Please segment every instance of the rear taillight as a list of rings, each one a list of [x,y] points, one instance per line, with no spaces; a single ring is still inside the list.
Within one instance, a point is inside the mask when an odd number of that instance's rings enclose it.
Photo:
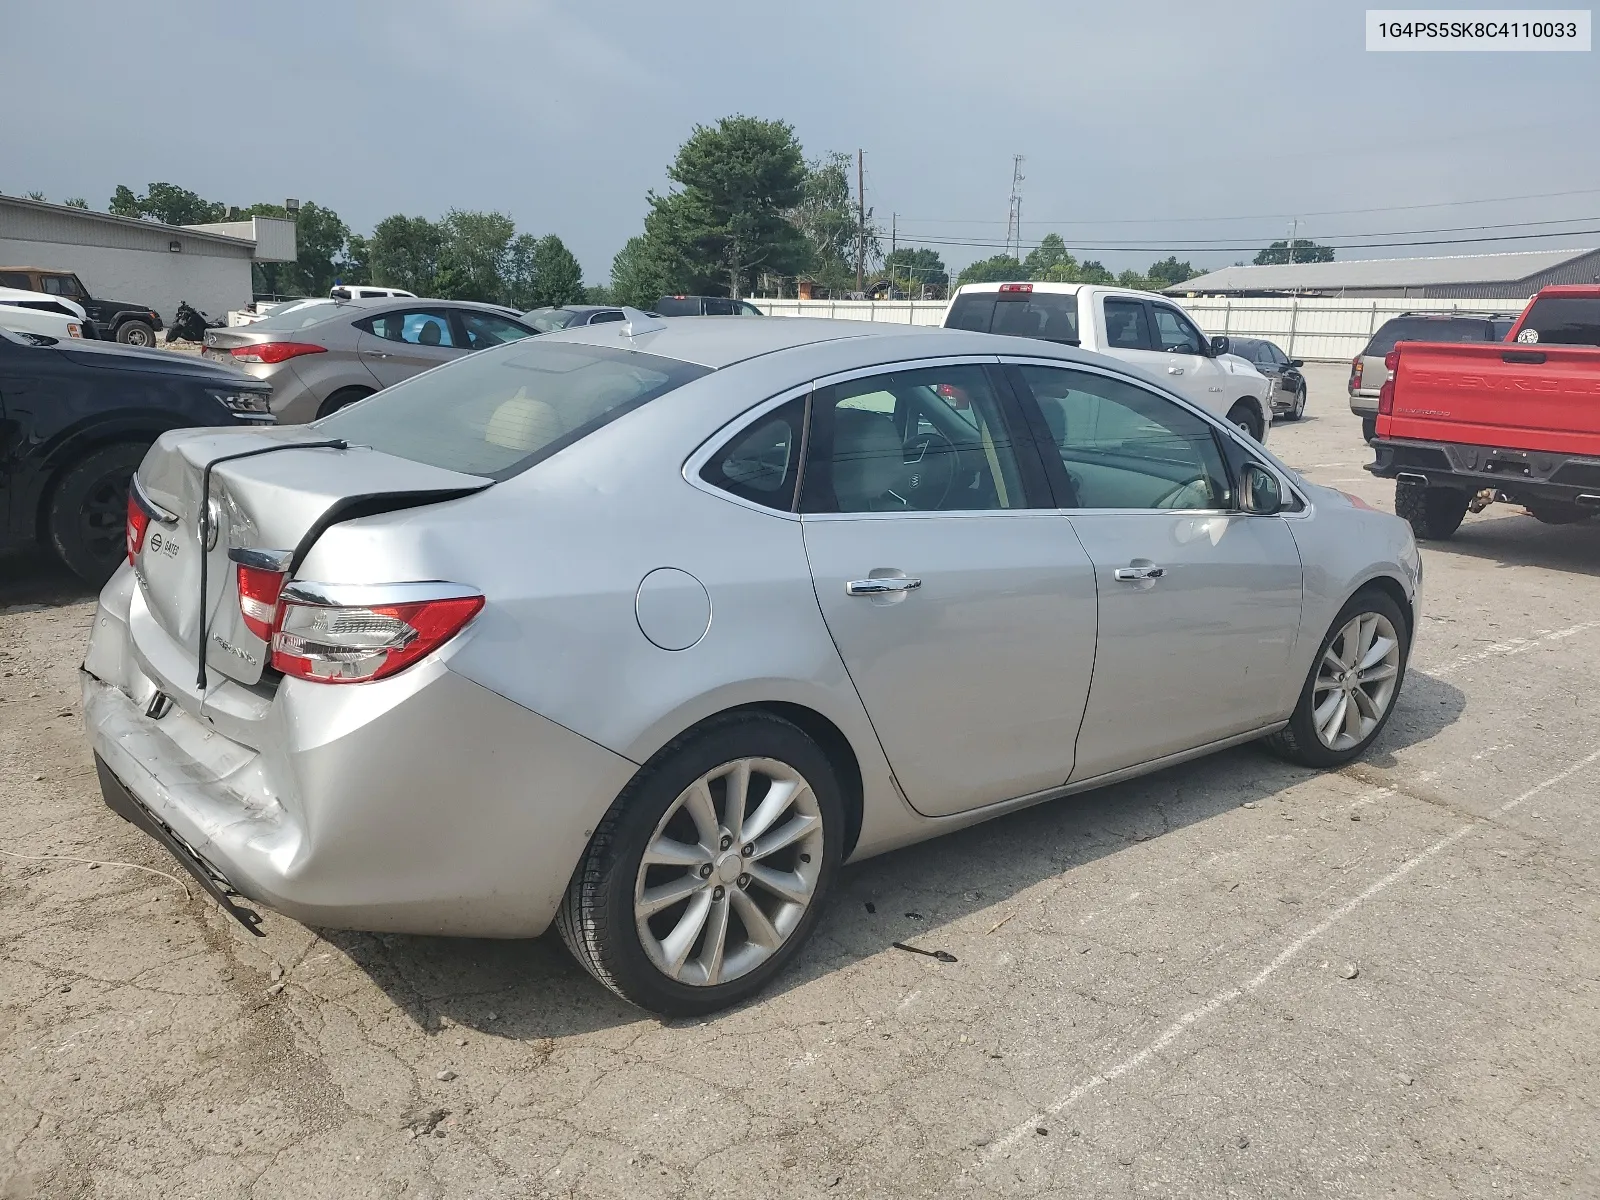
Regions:
[[[430,584],[379,585],[368,587],[325,587],[298,583],[284,589],[278,601],[280,611],[272,641],[272,666],[287,676],[327,683],[358,683],[390,676],[428,655],[453,638],[484,607],[484,596],[452,585]]]
[[[243,363],[276,364],[298,356],[328,352],[324,346],[306,343],[292,342],[269,342],[260,344],[235,347],[230,352],[233,358]]]
[[[1363,357],[1358,355],[1352,361],[1351,373],[1348,386],[1352,392],[1358,390],[1361,386],[1364,369]]]
[[[1378,413],[1382,415],[1392,415],[1394,396],[1394,380],[1392,376],[1381,385],[1379,392]]]
[[[285,581],[285,573],[241,565],[237,566],[237,589],[240,612],[247,628],[264,643],[272,640],[277,617],[279,596]]]
[[[1384,364],[1387,370],[1392,374],[1397,368],[1399,357],[1399,350],[1395,349],[1390,351],[1385,357]]]
[[[152,516],[141,506],[131,484],[126,509],[126,551],[128,563],[132,564],[143,546],[147,530]]]

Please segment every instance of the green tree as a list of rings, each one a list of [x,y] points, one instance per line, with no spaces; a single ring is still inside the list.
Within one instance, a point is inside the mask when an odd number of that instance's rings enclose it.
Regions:
[[[347,251],[352,240],[348,227],[334,211],[307,200],[295,215],[297,259],[291,263],[258,263],[253,266],[253,287],[259,295],[294,296],[325,296],[336,279],[356,283],[362,268],[350,261]],[[280,204],[258,203],[242,211],[241,218],[260,217],[290,219],[287,210]]]
[[[648,233],[631,238],[612,260],[610,290],[615,302],[646,310],[652,308],[660,297],[675,289],[673,256],[668,248]]]
[[[925,286],[942,295],[949,281],[947,268],[936,251],[923,247],[899,247],[884,259],[885,271],[896,286],[913,296],[919,296]]]
[[[1179,262],[1174,255],[1154,263],[1147,269],[1146,276],[1156,290],[1177,285],[1200,274],[1188,261]]]
[[[1115,278],[1109,270],[1098,260],[1086,260],[1077,267],[1077,281],[1085,283],[1107,285],[1115,283]]]
[[[1308,239],[1294,239],[1292,257],[1289,242],[1285,240],[1276,241],[1259,252],[1253,260],[1256,265],[1274,265],[1291,263],[1291,258],[1294,263],[1334,261],[1334,247],[1322,245]]]
[[[86,199],[79,197],[66,198],[62,203],[66,206],[86,210],[89,206]]]
[[[108,204],[108,212],[113,215],[134,218],[141,218],[143,214],[138,198],[127,185],[118,184]]]
[[[664,195],[648,194],[652,210],[646,224],[647,236],[657,237],[696,278],[736,298],[746,292],[761,269],[791,275],[805,266],[809,257],[808,243],[788,216],[803,199],[806,168],[791,126],[783,122],[733,115],[710,127],[697,125],[667,173],[682,190]]]
[[[1022,261],[1022,266],[1027,278],[1031,280],[1057,279],[1064,282],[1070,282],[1072,273],[1076,271],[1077,262],[1067,249],[1060,235],[1052,232],[1046,235],[1041,241]]]
[[[207,201],[194,192],[167,182],[152,182],[138,202],[143,216],[171,225],[186,225],[221,221],[225,214],[225,207],[219,203]]]
[[[26,198],[34,201],[45,202],[46,198],[45,194],[41,191],[30,191],[26,193]]]
[[[856,246],[859,212],[852,198],[851,175],[853,165],[850,154],[832,152],[808,163],[798,204],[787,215],[804,239],[808,252],[807,262],[797,273],[831,291],[847,291],[854,287]],[[878,252],[877,230],[868,229],[868,258],[875,258]]]
[[[451,209],[438,225],[443,239],[439,255],[439,266],[435,294],[444,298],[496,302],[505,299],[507,270],[511,244],[516,235],[515,222],[506,214]]]
[[[368,264],[373,282],[380,285],[403,288],[422,296],[434,295],[445,238],[442,229],[422,216],[409,217],[397,214],[378,222],[368,243]]]
[[[1024,275],[1022,263],[1011,255],[1002,254],[970,264],[958,275],[957,286],[972,283],[1014,281],[1022,279]]]
[[[1116,284],[1120,287],[1137,290],[1155,290],[1152,285],[1152,281],[1146,277],[1131,269],[1125,269],[1116,278]]]
[[[580,264],[558,236],[551,234],[539,238],[534,252],[535,274],[535,307],[546,305],[556,306],[582,302],[585,296]]]

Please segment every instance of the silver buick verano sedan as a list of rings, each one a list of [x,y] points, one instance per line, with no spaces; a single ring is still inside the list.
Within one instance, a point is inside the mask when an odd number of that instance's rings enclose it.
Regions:
[[[814,320],[660,319],[630,310],[627,319],[502,345],[404,382],[307,427],[164,434],[139,467],[128,512],[128,563],[102,592],[82,676],[87,718],[107,803],[161,842],[240,920],[259,921],[242,897],[320,927],[525,938],[555,922],[580,963],[620,996],[663,1014],[703,1014],[752,994],[783,968],[810,934],[840,864],[1258,737],[1302,763],[1335,767],[1366,750],[1391,714],[1418,617],[1421,564],[1407,524],[1295,475],[1259,446],[1128,366],[1064,346],[969,332]]]

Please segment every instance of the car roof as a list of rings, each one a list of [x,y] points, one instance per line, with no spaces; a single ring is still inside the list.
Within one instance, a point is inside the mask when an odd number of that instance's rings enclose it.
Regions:
[[[424,297],[398,296],[368,297],[353,297],[347,300],[334,300],[334,304],[340,309],[354,308],[364,310],[384,309],[397,306],[434,305],[470,309],[504,315],[515,311],[494,303]]]
[[[781,317],[758,322],[745,317],[652,318],[657,328],[628,337],[629,322],[616,322],[582,326],[546,334],[539,338],[625,348],[718,369],[761,356],[821,343],[860,340],[863,356],[869,358],[892,338],[904,344],[892,349],[912,357],[948,355],[1021,355],[1106,364],[1106,358],[1059,344],[1032,339],[931,326],[813,318]]]

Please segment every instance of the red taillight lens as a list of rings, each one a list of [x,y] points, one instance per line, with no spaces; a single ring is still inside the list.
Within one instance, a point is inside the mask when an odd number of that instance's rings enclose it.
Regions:
[[[277,617],[279,596],[285,580],[284,573],[239,564],[237,568],[237,592],[241,615],[248,629],[265,643],[272,640]]]
[[[132,564],[142,548],[151,517],[138,502],[130,485],[130,490],[127,503],[126,530],[126,550],[128,563]]]
[[[1394,398],[1394,380],[1392,376],[1382,384],[1379,393],[1378,413],[1383,416],[1392,414]]]
[[[1364,369],[1363,356],[1357,356],[1352,361],[1352,368],[1348,386],[1351,391],[1358,390],[1361,385]]]
[[[1390,351],[1385,357],[1384,364],[1387,370],[1392,373],[1396,370],[1398,364],[1399,354],[1398,348]]]
[[[261,344],[244,346],[233,348],[230,352],[233,358],[246,363],[276,364],[297,356],[327,352],[325,347],[313,344],[293,342],[269,342]]]
[[[1033,283],[1005,283],[1000,286],[999,291],[1007,293],[1030,293],[1033,289]]]
[[[334,684],[364,682],[392,675],[429,654],[454,637],[485,605],[482,595],[369,606],[309,604],[296,601],[292,596],[284,598],[277,630],[272,639],[272,666],[287,676]]]

